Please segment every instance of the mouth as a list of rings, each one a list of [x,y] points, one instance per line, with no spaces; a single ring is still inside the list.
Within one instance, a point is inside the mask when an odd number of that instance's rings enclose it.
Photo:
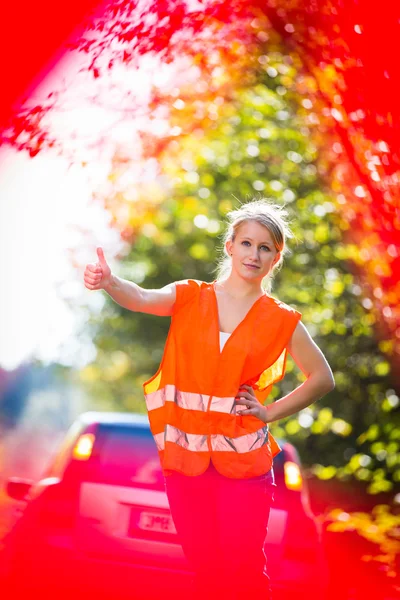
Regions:
[[[250,269],[255,270],[259,269],[259,267],[255,265],[244,264],[244,266]]]

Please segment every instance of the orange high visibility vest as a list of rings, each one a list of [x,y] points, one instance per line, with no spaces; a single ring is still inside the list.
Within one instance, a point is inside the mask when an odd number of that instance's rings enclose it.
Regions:
[[[250,478],[270,471],[274,457],[281,449],[269,431],[268,424],[253,416],[242,416],[237,414],[235,398],[242,384],[252,385],[258,400],[263,403],[276,382],[284,377],[288,343],[301,316],[300,312],[267,294],[257,299],[245,317],[231,334],[222,351],[220,351],[218,309],[214,282],[210,283],[190,279],[176,282],[176,300],[161,363],[156,373],[143,384],[150,425],[158,450],[163,473],[168,476],[172,470],[195,477],[205,472],[211,460],[215,467],[222,475],[232,478]]]

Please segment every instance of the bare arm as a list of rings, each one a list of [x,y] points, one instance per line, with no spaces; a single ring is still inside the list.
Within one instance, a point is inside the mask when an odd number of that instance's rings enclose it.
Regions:
[[[170,316],[176,299],[176,288],[175,283],[169,284],[160,289],[156,289],[146,290],[134,283],[118,277],[112,274],[110,282],[104,289],[116,302],[128,310],[161,316]]]
[[[335,387],[335,383],[333,375],[329,365],[320,349],[311,337],[303,323],[299,321],[288,346],[288,350],[296,364],[308,379],[287,395],[272,403],[265,407],[267,415],[267,422],[275,421],[291,415],[308,406],[325,395]]]
[[[162,316],[170,316],[176,299],[176,287],[175,283],[169,284],[160,289],[145,290],[133,282],[118,277],[112,274],[110,268],[105,259],[102,248],[97,248],[98,259],[97,263],[87,265],[84,274],[84,280],[86,288],[90,290],[97,290],[102,289],[108,293],[113,299],[116,302],[125,308],[135,312],[140,312]]]

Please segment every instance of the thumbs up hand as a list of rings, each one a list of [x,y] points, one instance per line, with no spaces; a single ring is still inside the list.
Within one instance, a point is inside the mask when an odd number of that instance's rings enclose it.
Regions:
[[[112,276],[111,270],[106,261],[104,255],[103,250],[100,246],[97,250],[98,262],[87,264],[84,273],[84,279],[85,287],[90,290],[106,289],[104,288],[111,283]]]

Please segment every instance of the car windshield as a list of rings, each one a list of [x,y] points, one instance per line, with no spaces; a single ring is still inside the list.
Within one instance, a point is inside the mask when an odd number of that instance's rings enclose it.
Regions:
[[[164,482],[158,454],[152,433],[149,428],[138,425],[111,424],[99,424],[96,434],[96,441],[93,456],[92,466],[90,470],[90,479],[117,485],[147,487],[158,489],[164,489]],[[283,470],[283,451],[274,458],[274,466],[275,474],[279,477]]]
[[[96,441],[94,453],[96,480],[117,485],[124,485],[144,487],[164,488],[163,478],[158,454],[154,440],[150,430],[146,427],[131,425],[99,425],[96,435]]]

